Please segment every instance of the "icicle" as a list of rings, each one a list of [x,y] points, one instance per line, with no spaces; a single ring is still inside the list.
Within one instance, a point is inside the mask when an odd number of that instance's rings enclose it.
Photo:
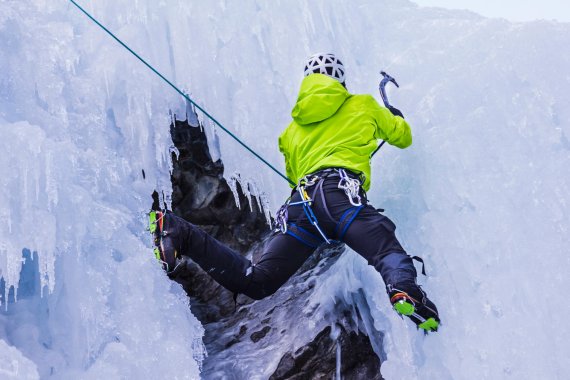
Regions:
[[[107,99],[109,99],[111,98],[110,94],[109,85],[108,75],[107,70],[103,70],[104,78],[106,93]]]
[[[169,152],[170,154],[174,153],[177,161],[179,158],[180,153],[177,147],[173,145],[169,147]],[[171,175],[172,174],[172,170],[170,170]]]
[[[251,182],[248,180],[244,180],[240,178],[240,183],[242,190],[248,201],[250,211],[253,211],[252,204],[252,189],[254,190],[255,189],[255,185]]]
[[[236,205],[241,210],[241,206],[239,198],[239,193],[237,189],[237,184],[239,180],[239,173],[234,173],[227,181],[228,185],[234,196],[234,198]]]
[[[241,177],[240,173],[236,172],[227,180],[227,182],[234,196],[237,208],[241,208],[241,204],[239,198],[239,193],[237,189],[237,184],[239,183],[243,193],[247,200],[249,205],[250,211],[253,211],[253,198],[259,210],[264,213],[268,225],[271,225],[271,214],[269,210],[269,200],[266,194],[259,191],[257,184],[252,180],[246,180]]]
[[[260,192],[259,188],[255,182],[251,181],[249,184],[252,188],[252,195],[256,202],[258,208],[264,215],[266,219],[267,224],[271,226],[271,216],[268,195],[264,192]],[[249,208],[252,209],[251,203]]]
[[[336,380],[341,380],[341,346],[340,341],[338,338],[336,341]]]
[[[169,110],[169,114],[170,122],[171,125],[176,126],[176,116],[172,110]]]
[[[53,160],[52,154],[49,150],[47,153],[46,151],[45,166],[45,190],[47,197],[47,204],[48,210],[52,210],[53,207],[57,206],[58,202],[58,193],[57,182],[52,172]]]
[[[218,161],[221,157],[221,150],[219,140],[217,133],[216,125],[209,119],[203,120],[203,117],[199,125],[203,126],[205,121],[209,127],[201,130],[205,133],[211,158],[214,162]]]
[[[266,221],[269,226],[271,226],[271,214],[270,203],[269,198],[266,193],[261,193],[258,198],[259,202],[261,202],[261,206],[260,208],[264,214]]]
[[[189,125],[193,127],[198,127],[200,126],[200,122],[199,122],[197,113],[195,108],[191,103],[187,101],[187,106],[186,115],[188,122]]]
[[[341,327],[336,323],[335,323],[331,325],[331,327],[330,338],[335,342],[336,346],[336,371],[335,380],[340,380],[341,378],[341,347],[339,338],[340,336],[341,331]]]

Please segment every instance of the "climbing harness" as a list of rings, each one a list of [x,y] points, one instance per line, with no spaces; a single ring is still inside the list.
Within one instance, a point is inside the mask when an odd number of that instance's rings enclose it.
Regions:
[[[207,117],[237,142],[281,177],[288,181],[291,185],[295,185],[295,183],[277,169],[242,141],[219,122],[205,110],[201,107],[162,74],[122,41],[84,9],[73,0],[69,1],[74,5],[91,20],[120,44],[165,82],[181,95],[190,103],[199,110]]]
[[[317,248],[323,241],[328,244],[341,241],[349,227],[364,206],[360,195],[359,195],[361,180],[349,175],[344,168],[330,168],[306,176],[299,180],[295,190],[300,196],[301,201],[291,202],[292,196],[284,203],[278,211],[275,219],[276,231],[293,236],[305,244]],[[333,218],[327,206],[322,186],[325,179],[330,177],[339,177],[339,182],[337,187],[345,192],[349,201],[353,207],[348,208],[338,221]],[[338,239],[332,239],[327,236],[322,229],[312,207],[313,206],[314,198],[318,194],[320,194],[323,209],[331,221],[335,222],[335,237]],[[309,222],[318,232],[320,236],[313,234],[294,223],[288,221],[288,208],[291,206],[301,206]],[[313,197],[309,196],[308,189],[314,186]],[[361,177],[363,183],[365,179]]]

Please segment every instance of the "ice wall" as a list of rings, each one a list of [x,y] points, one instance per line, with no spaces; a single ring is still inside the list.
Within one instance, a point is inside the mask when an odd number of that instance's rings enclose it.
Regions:
[[[425,256],[429,276],[425,286],[439,307],[445,324],[439,333],[425,338],[391,313],[377,277],[360,269],[362,262],[350,255],[338,263],[355,270],[324,278],[323,303],[340,298],[352,303],[346,284],[369,295],[373,322],[386,332],[384,375],[387,379],[562,378],[570,371],[570,333],[563,318],[570,310],[562,300],[568,286],[569,162],[570,25],[547,22],[514,24],[459,11],[420,8],[404,0],[239,1],[196,2],[191,1],[84,2],[85,7],[267,159],[284,168],[275,141],[288,120],[301,77],[304,58],[315,51],[334,51],[347,66],[347,85],[352,92],[377,94],[378,70],[384,69],[397,78],[402,88],[390,92],[394,104],[401,108],[414,129],[414,145],[405,152],[386,146],[375,159],[371,200],[396,221],[400,238],[410,253]],[[179,97],[65,1],[0,2],[0,101],[2,213],[0,270],[8,288],[18,283],[23,248],[36,252],[45,298],[29,297],[9,305],[1,320],[0,338],[34,362],[41,377],[87,370],[94,379],[108,373],[129,377],[161,370],[183,372],[171,362],[184,364],[189,375],[197,372],[194,360],[159,362],[157,352],[189,358],[197,352],[190,345],[201,333],[177,288],[171,288],[149,256],[143,216],[154,187],[168,189],[168,110],[182,115],[185,108]],[[219,148],[229,177],[238,170],[243,179],[254,179],[274,207],[288,194],[287,184],[221,133]],[[10,311],[27,314],[28,318],[14,318]],[[50,318],[34,312],[50,310]]]
[[[165,277],[151,253],[145,213],[152,201],[150,195],[155,188],[169,194],[169,124],[173,113],[184,115],[186,104],[114,45],[66,1],[5,1],[0,3],[0,210],[3,222],[0,228],[0,285],[1,299],[0,326],[1,378],[85,378],[197,378],[203,353],[201,341],[202,327],[190,312],[184,292]],[[169,36],[165,31],[171,11],[162,6],[146,8],[143,4],[128,6],[105,0],[90,9],[134,42],[135,47],[148,46],[157,65],[174,74],[178,63],[182,68],[186,57],[169,55]]]
[[[415,144],[405,152],[386,146],[375,159],[371,200],[396,221],[400,238],[411,253],[424,256],[430,278],[422,281],[439,306],[445,324],[439,334],[423,338],[386,310],[387,317],[376,316],[377,323],[388,330],[384,374],[386,378],[453,379],[490,378],[563,378],[568,370],[570,332],[563,319],[570,307],[545,295],[559,294],[570,285],[567,277],[570,216],[568,210],[570,148],[569,135],[570,110],[566,99],[570,91],[570,25],[551,22],[513,23],[497,19],[487,19],[469,12],[422,8],[405,1],[277,1],[269,3],[261,1],[192,3],[187,6],[194,22],[189,23],[185,42],[192,55],[190,76],[192,93],[223,121],[272,162],[282,162],[276,147],[277,137],[287,123],[301,78],[304,59],[315,51],[334,51],[347,66],[349,91],[377,94],[378,72],[383,68],[397,78],[402,88],[390,92],[394,104],[401,108],[414,129]],[[260,181],[276,206],[288,192],[282,180],[252,160],[239,147],[221,135],[221,150],[228,173],[238,169]],[[342,282],[329,291],[342,295]],[[383,293],[374,282],[367,291]]]

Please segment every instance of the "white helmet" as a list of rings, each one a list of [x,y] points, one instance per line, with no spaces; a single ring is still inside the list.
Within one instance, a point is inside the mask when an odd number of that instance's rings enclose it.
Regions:
[[[308,58],[304,71],[304,77],[314,73],[318,73],[326,75],[333,78],[337,80],[341,83],[345,83],[345,69],[342,63],[334,54],[330,53],[317,53]]]

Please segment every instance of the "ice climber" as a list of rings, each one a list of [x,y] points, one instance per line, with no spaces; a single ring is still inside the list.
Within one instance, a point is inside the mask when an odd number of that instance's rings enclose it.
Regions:
[[[156,252],[166,271],[172,273],[186,255],[221,285],[235,293],[240,293],[255,299],[261,299],[274,293],[296,272],[318,246],[330,241],[342,241],[368,261],[380,274],[384,280],[390,301],[397,312],[408,317],[420,328],[426,331],[437,331],[440,321],[436,307],[416,281],[417,274],[412,258],[408,255],[395,236],[395,225],[391,220],[369,204],[366,194],[370,187],[371,168],[370,160],[381,139],[398,148],[411,146],[412,138],[410,127],[398,109],[381,107],[371,95],[353,95],[346,90],[344,65],[332,54],[315,54],[308,59],[296,104],[292,111],[292,121],[279,138],[279,149],[284,155],[287,175],[296,185],[289,200],[281,207],[276,217],[277,227],[267,242],[263,254],[257,263],[252,262],[213,238],[197,227],[168,211],[151,213],[151,231],[155,234]]]

